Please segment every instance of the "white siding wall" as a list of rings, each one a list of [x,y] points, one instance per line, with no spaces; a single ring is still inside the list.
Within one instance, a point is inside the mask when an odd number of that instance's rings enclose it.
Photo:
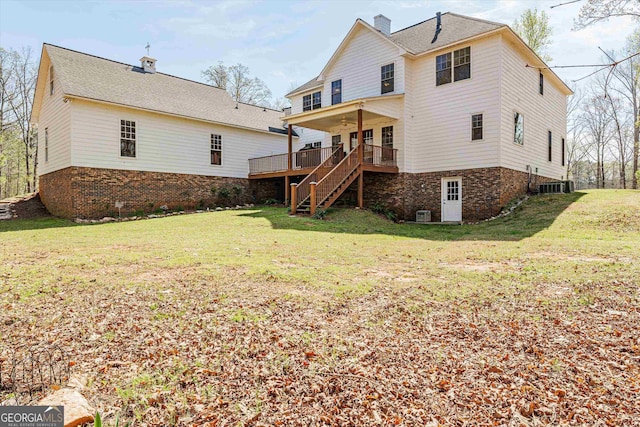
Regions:
[[[307,128],[303,128],[296,126],[293,127],[300,138],[296,141],[294,138],[293,147],[294,152],[299,150],[305,146],[305,144],[309,144],[320,141],[322,143],[322,147],[331,146],[331,139],[327,135],[327,133],[318,130]]]
[[[559,179],[566,175],[566,168],[561,165],[561,138],[566,138],[566,97],[545,78],[544,95],[539,95],[539,70],[525,67],[527,60],[520,55],[513,45],[505,40],[502,45],[502,89],[501,93],[502,103],[502,115],[501,128],[502,140],[500,157],[502,166],[524,172],[526,165],[531,165],[533,172],[537,167],[539,175]],[[514,132],[513,115],[516,111],[524,115],[524,145],[513,144]],[[548,161],[548,130],[552,130],[552,162]]]
[[[267,155],[287,153],[287,136],[257,132],[201,122],[80,100],[74,100],[72,104],[73,114],[72,132],[73,142],[72,166],[150,171],[245,178],[248,176],[248,159]],[[120,157],[120,119],[136,121],[137,137],[136,158]],[[222,135],[223,141],[222,166],[210,165],[210,137],[212,133]]]
[[[39,155],[38,164],[38,175],[42,175],[71,166],[71,128],[70,124],[71,118],[70,107],[70,103],[63,102],[62,89],[58,81],[54,81],[54,94],[50,96],[49,78],[50,78],[48,69],[46,79],[46,87],[43,97],[38,126],[38,151]],[[48,128],[48,162],[45,158],[45,129]]]
[[[457,169],[478,168],[498,166],[499,160],[498,156],[500,135],[500,102],[499,69],[501,45],[499,37],[495,36],[459,46],[455,48],[414,60],[407,68],[411,86],[407,88],[407,93],[405,110],[406,126],[411,131],[407,133],[406,142],[407,146],[405,171],[415,173]],[[471,45],[471,79],[435,86],[436,76],[436,55]],[[484,124],[483,141],[471,141],[471,115],[483,113]]]
[[[342,102],[356,99],[381,95],[381,66],[394,62],[394,94],[404,93],[404,58],[400,56],[399,49],[379,36],[364,28],[360,27],[343,50],[340,55],[324,75],[324,86],[292,97],[292,114],[302,113],[302,96],[321,90],[322,94],[322,107],[331,106],[331,82],[342,79]]]

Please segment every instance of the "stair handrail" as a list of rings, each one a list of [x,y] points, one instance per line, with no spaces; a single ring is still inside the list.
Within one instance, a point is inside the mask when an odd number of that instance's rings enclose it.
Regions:
[[[341,150],[342,150],[343,144],[339,144],[323,162],[322,162],[310,173],[301,181],[297,184],[296,193],[296,205],[292,212],[293,212],[303,204],[310,196],[310,182],[318,182],[318,171],[322,168],[330,167],[335,165],[329,164],[329,163],[333,162],[335,154]]]
[[[359,164],[358,159],[358,148],[357,146],[349,152],[347,156],[316,184],[316,206],[320,206],[324,201],[328,199],[333,192],[358,168]]]

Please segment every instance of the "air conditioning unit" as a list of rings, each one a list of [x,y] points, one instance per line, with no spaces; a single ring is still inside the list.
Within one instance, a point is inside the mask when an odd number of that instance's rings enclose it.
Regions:
[[[432,222],[431,221],[431,211],[429,210],[418,210],[416,213],[416,218],[415,222],[420,224],[424,224]]]

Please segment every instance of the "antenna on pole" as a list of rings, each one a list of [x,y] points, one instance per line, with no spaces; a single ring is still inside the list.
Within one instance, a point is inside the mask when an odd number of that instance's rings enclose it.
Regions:
[[[149,51],[151,46],[149,42],[147,42],[147,46],[146,44],[145,48],[147,52],[147,56],[149,56]]]

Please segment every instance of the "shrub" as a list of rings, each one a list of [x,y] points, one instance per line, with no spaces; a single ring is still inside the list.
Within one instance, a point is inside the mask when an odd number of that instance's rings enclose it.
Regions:
[[[327,213],[327,210],[325,209],[317,209],[314,215],[313,216],[314,219],[322,220],[326,217]]]
[[[397,220],[397,216],[395,212],[394,211],[383,204],[377,202],[371,206],[370,209],[373,212],[377,214],[385,216],[388,220],[395,222]]]

